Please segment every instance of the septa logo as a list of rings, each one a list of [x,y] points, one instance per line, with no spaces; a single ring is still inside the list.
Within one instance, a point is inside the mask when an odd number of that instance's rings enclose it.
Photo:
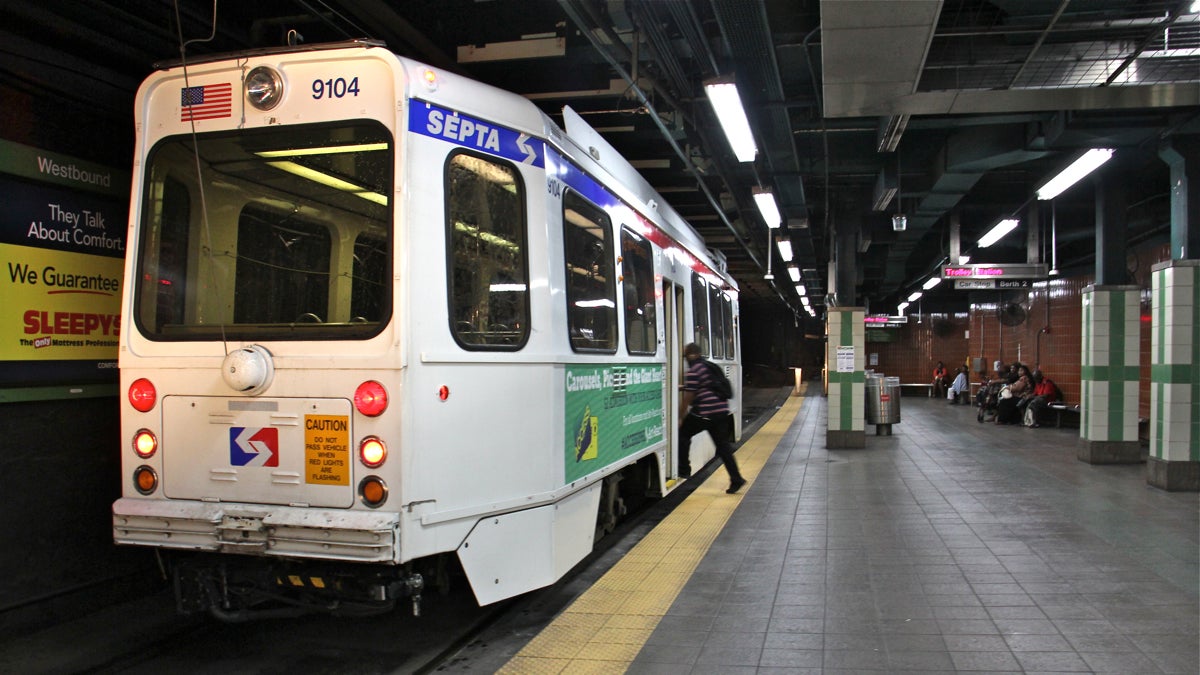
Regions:
[[[231,427],[230,432],[230,463],[234,466],[247,466],[278,467],[278,429],[273,427],[260,428],[244,427]]]

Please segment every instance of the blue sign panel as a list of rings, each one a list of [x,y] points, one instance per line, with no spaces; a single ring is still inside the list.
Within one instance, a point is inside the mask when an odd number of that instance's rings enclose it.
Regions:
[[[520,163],[544,168],[544,142],[523,133],[501,126],[496,123],[475,118],[419,100],[412,100],[409,110],[409,127],[410,131]]]

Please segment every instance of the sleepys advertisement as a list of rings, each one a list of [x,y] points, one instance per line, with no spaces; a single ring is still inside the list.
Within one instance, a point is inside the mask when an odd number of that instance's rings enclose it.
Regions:
[[[5,142],[5,150],[11,150],[0,174],[0,191],[5,205],[0,214],[0,358],[8,375],[0,384],[22,384],[73,381],[115,380],[127,214],[124,198],[118,194],[128,187],[127,178],[118,177],[119,186],[112,186],[114,171],[63,156]]]
[[[567,366],[566,371],[565,420],[565,478],[568,483],[666,439],[663,392],[665,371],[661,364],[630,364],[621,366],[601,365]]]

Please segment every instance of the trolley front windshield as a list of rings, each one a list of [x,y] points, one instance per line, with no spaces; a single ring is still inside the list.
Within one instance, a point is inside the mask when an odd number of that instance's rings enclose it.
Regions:
[[[377,122],[357,121],[332,125],[311,125],[172,137],[159,142],[147,157],[137,260],[134,318],[141,333],[154,340],[361,339],[377,334],[390,318],[392,265],[392,189],[393,145],[390,133]]]

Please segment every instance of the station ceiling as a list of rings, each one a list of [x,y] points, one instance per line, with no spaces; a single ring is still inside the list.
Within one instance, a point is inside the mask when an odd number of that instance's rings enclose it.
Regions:
[[[1117,149],[1104,171],[1118,176],[1125,189],[1130,243],[1169,238],[1171,185],[1161,148],[1182,136],[1200,134],[1200,9],[1195,0],[374,0],[121,0],[6,3],[0,53],[6,75],[37,91],[56,91],[113,115],[129,115],[135,88],[155,62],[179,58],[181,35],[190,56],[283,44],[292,37],[310,43],[366,37],[384,41],[393,51],[529,97],[561,124],[561,108],[568,104],[603,134],[722,255],[742,288],[742,304],[792,310],[803,317],[802,302],[772,239],[788,239],[811,304],[861,304],[885,314],[949,260],[952,222],[961,230],[961,249],[977,262],[1053,262],[1064,272],[1093,270],[1095,250],[1095,188],[1082,184],[1052,202],[1038,205],[1033,194],[1043,182],[1090,147]],[[754,163],[736,161],[703,93],[703,82],[731,76],[738,83],[760,151]],[[838,237],[850,237],[854,260],[856,289],[833,294],[830,271]],[[768,231],[751,200],[755,188],[772,190],[783,213],[783,228]],[[927,312],[965,309],[967,296],[942,283],[922,299]],[[979,237],[1001,218],[1015,214],[1023,223],[1016,231],[987,250],[972,250]],[[892,216],[906,216],[906,230],[894,231]]]

